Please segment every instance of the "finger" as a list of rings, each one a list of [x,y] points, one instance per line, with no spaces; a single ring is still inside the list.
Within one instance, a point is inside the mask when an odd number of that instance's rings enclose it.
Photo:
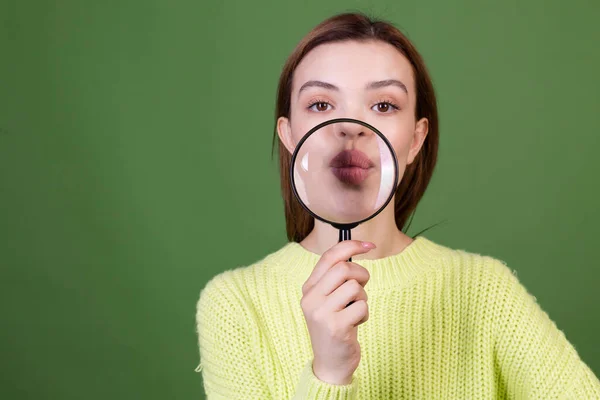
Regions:
[[[368,296],[362,285],[353,279],[347,281],[337,288],[334,292],[327,296],[323,307],[331,312],[337,312],[343,310],[351,302],[355,302],[361,300],[368,301]]]
[[[375,245],[369,242],[365,242],[357,240],[344,240],[333,246],[325,252],[323,254],[317,263],[311,274],[303,286],[308,292],[314,285],[327,271],[340,261],[346,261],[354,255],[365,253],[376,247]]]
[[[369,317],[369,311],[367,302],[364,300],[359,300],[350,305],[337,313],[337,317],[340,318],[342,324],[349,326],[357,326],[367,321]]]
[[[324,275],[314,286],[312,290],[316,290],[319,295],[323,296],[327,296],[340,287],[345,281],[356,280],[360,285],[364,287],[370,278],[370,274],[366,268],[355,263],[349,262],[339,262],[332,268],[326,271]]]

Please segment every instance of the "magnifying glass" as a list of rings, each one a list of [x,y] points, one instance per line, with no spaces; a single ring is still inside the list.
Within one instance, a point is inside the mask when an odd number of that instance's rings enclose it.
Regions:
[[[294,150],[290,166],[290,174],[293,192],[295,196],[306,211],[315,218],[331,225],[339,230],[339,241],[351,239],[351,229],[371,219],[381,212],[391,200],[398,184],[398,163],[396,155],[388,139],[372,125],[356,119],[346,118],[337,118],[320,123],[304,135]]]

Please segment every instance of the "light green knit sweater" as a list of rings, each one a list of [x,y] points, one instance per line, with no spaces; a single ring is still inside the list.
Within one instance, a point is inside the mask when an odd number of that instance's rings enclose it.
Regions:
[[[334,385],[318,380],[312,372],[312,346],[301,307],[302,287],[320,257],[293,241],[250,266],[228,270],[212,278],[200,293],[196,317],[201,365],[195,370],[202,373],[204,388],[209,400],[258,399],[262,400],[307,399],[517,399],[600,399],[600,382],[558,328],[503,262],[492,257],[451,249],[420,236],[399,254],[381,259],[354,261],[369,270],[371,277],[365,288],[368,295],[369,319],[358,328],[358,338],[361,348],[361,361],[349,385]]]

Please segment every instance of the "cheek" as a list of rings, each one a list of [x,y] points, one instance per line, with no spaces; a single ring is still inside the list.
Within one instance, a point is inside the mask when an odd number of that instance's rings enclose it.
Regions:
[[[315,124],[311,125],[310,119],[305,116],[302,112],[300,105],[293,100],[290,107],[291,134],[295,144],[297,144],[299,141]]]
[[[304,127],[300,124],[296,125],[292,122],[291,129],[291,133],[293,145],[295,147],[305,134],[304,129]]]
[[[399,135],[393,138],[390,142],[395,151],[398,163],[398,185],[400,185],[405,173],[408,166],[408,159],[411,142],[411,135],[407,134]]]
[[[399,163],[406,161],[410,148],[410,137],[406,136],[401,136],[403,137],[398,138],[393,142],[391,142],[395,152],[398,158]]]
[[[294,147],[295,146],[309,130],[313,128],[313,125],[308,124],[305,118],[292,118],[291,123],[291,134]]]
[[[406,165],[406,163],[411,145],[411,140],[413,136],[414,132],[407,127],[402,127],[402,129],[395,129],[392,134],[386,134],[386,138],[388,139],[394,150],[398,159],[399,166]]]

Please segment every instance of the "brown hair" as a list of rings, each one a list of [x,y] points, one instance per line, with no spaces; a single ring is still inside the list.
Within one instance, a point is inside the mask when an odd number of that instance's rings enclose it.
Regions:
[[[361,13],[344,13],[332,17],[320,23],[303,38],[286,61],[279,79],[275,116],[275,131],[273,139],[273,150],[278,139],[277,128],[277,119],[282,116],[290,118],[290,109],[293,72],[308,52],[321,44],[349,40],[380,40],[395,46],[408,60],[412,65],[417,93],[416,106],[416,120],[425,117],[429,122],[429,130],[420,152],[411,164],[407,167],[395,194],[394,204],[396,225],[401,231],[411,213],[415,210],[427,187],[436,164],[439,137],[436,99],[431,79],[421,56],[406,36],[391,24],[385,21],[373,19]],[[287,234],[288,240],[300,242],[310,233],[314,226],[314,219],[301,205],[293,194],[290,181],[289,171],[291,155],[279,140],[279,163],[282,193],[284,202]]]

